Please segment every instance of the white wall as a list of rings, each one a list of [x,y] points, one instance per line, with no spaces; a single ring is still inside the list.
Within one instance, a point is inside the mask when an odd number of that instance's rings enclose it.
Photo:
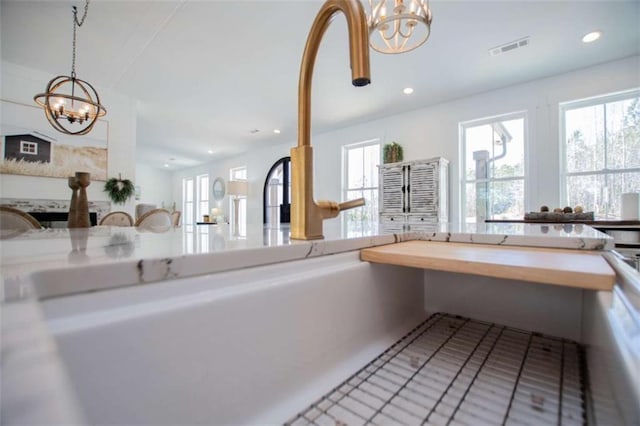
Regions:
[[[108,177],[117,177],[119,173],[125,178],[133,180],[135,176],[136,128],[136,101],[111,90],[96,87],[102,104],[107,108],[107,114],[104,118],[108,123]],[[43,72],[2,61],[1,78],[1,98],[28,105],[34,105],[33,96],[44,91],[47,83],[54,76]],[[0,197],[13,198],[46,199],[65,199],[70,198],[71,193],[67,185],[67,180],[62,178],[50,178],[2,174],[0,180]],[[94,181],[88,188],[89,201],[110,201],[103,191],[104,182]],[[117,210],[125,210],[132,214],[134,203],[133,199],[124,206],[118,206]],[[46,120],[43,112],[42,119]]]
[[[458,151],[460,122],[518,111],[526,111],[528,118],[528,180],[525,204],[526,210],[537,209],[541,205],[560,205],[559,156],[559,117],[558,103],[640,87],[640,55],[629,58],[493,91],[360,124],[331,132],[313,136],[315,181],[315,199],[339,200],[341,196],[341,149],[342,145],[378,138],[384,143],[395,141],[403,145],[405,160],[411,160],[441,156],[451,161],[450,172],[451,185],[450,190],[450,220],[457,221],[459,217],[459,176]],[[181,199],[181,178],[209,172],[212,177],[221,176],[227,179],[229,168],[246,164],[251,188],[248,206],[248,223],[262,223],[262,184],[271,165],[281,157],[289,154],[289,149],[296,144],[295,139],[287,143],[273,147],[255,150],[234,158],[173,173],[173,188],[176,199]]]
[[[262,223],[262,198],[264,181],[269,170],[273,164],[281,158],[289,155],[290,143],[278,145],[251,151],[243,155],[224,160],[211,162],[204,165],[174,172],[172,176],[173,184],[172,183],[173,194],[179,206],[182,206],[182,178],[187,177],[194,177],[198,175],[208,173],[210,177],[210,184],[217,177],[222,177],[226,183],[229,179],[229,172],[231,168],[247,166],[247,179],[249,183],[249,194],[247,198],[247,223],[252,224]],[[224,200],[218,204],[211,198],[210,207],[220,207],[226,217],[231,216],[229,199],[227,195]]]
[[[135,185],[140,187],[141,191],[141,199],[134,202],[139,203],[145,203],[156,204],[159,208],[164,204],[165,208],[171,209],[173,201],[179,202],[173,198],[172,183],[172,177],[170,172],[158,169],[145,164],[136,163],[135,181]],[[177,204],[176,209],[180,210]]]

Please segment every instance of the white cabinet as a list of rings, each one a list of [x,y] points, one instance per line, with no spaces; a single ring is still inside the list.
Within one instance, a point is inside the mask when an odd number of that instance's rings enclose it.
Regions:
[[[380,221],[388,225],[387,228],[393,228],[394,222],[399,231],[406,223],[435,223],[448,221],[448,160],[439,157],[430,159],[388,164],[379,166],[379,205]]]

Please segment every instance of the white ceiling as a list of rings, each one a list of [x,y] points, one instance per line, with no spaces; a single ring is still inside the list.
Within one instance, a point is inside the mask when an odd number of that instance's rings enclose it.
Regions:
[[[255,147],[295,141],[297,122],[297,89],[300,61],[308,32],[321,0],[205,1],[142,1],[92,0],[85,25],[78,32],[77,76],[99,87],[108,88],[139,100],[137,127],[137,160],[159,167],[168,162],[173,170],[241,153]],[[431,38],[420,48],[404,55],[384,55],[371,51],[372,85],[362,88],[351,87],[345,21],[341,16],[334,20],[323,41],[314,72],[312,132],[318,133],[372,119],[560,73],[640,53],[640,4],[637,0],[525,1],[514,0],[486,1],[431,0],[433,19]],[[2,60],[58,75],[70,72],[71,28],[71,5],[83,10],[83,1],[57,1],[2,0],[0,4]],[[529,47],[491,58],[487,49],[530,35]],[[603,39],[588,45],[581,43],[581,36],[594,29],[603,30]],[[406,85],[416,89],[411,97],[401,94]],[[272,133],[274,127],[283,130],[279,136]]]

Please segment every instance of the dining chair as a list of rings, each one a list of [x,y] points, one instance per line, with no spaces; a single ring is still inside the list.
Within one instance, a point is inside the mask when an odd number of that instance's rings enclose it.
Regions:
[[[104,216],[100,221],[99,225],[108,226],[116,226],[125,227],[134,225],[134,221],[132,217],[127,213],[123,211],[113,211]]]
[[[178,227],[180,226],[181,212],[179,211],[174,211],[171,213],[172,219],[172,224],[174,227]]]
[[[135,217],[136,221],[140,219],[145,213],[155,209],[157,208],[157,204],[149,204],[141,203],[136,205],[135,212]]]
[[[0,206],[0,239],[4,239],[11,238],[24,232],[29,230],[42,228],[41,224],[31,215],[18,209],[5,206]]]
[[[135,225],[137,228],[147,230],[154,232],[164,232],[172,228],[173,219],[170,212],[165,209],[155,209],[145,213],[136,220]]]
[[[0,229],[16,229],[20,230],[39,229],[43,226],[31,215],[18,209],[5,206],[0,206]]]

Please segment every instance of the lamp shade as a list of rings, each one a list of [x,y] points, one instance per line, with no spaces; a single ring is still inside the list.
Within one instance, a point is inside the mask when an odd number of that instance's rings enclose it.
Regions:
[[[245,180],[238,180],[234,181],[227,181],[227,192],[229,195],[242,196],[246,196],[248,193],[248,182]]]

